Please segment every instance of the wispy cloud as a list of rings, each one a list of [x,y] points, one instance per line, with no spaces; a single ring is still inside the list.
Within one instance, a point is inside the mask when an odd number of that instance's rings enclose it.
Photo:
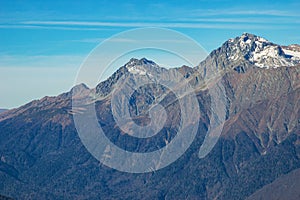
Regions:
[[[248,17],[242,17],[220,18],[210,18],[198,17],[190,18],[186,17],[178,19],[178,21],[185,22],[204,22],[215,23],[213,22],[222,23],[235,23],[254,24],[265,24],[292,23],[299,23],[299,22],[298,18],[292,19],[291,18],[288,22],[286,17],[274,17],[270,18],[264,17],[252,17],[246,16]]]
[[[267,9],[255,10],[250,8],[249,10],[238,8],[234,8],[230,9],[202,9],[186,10],[182,11],[176,16],[172,15],[167,17],[157,16],[145,16],[137,18],[137,16],[130,17],[118,16],[113,16],[112,21],[96,21],[96,19],[92,21],[88,20],[86,21],[64,20],[38,20],[16,21],[13,23],[2,21],[0,28],[5,29],[11,28],[14,29],[44,29],[67,30],[85,30],[89,31],[110,30],[113,28],[124,28],[147,27],[183,28],[187,28],[191,29],[195,28],[214,29],[245,29],[250,28],[261,29],[284,28],[283,25],[294,23],[300,23],[299,20],[300,14],[290,11],[285,10]],[[159,4],[157,5],[160,7],[163,5]]]
[[[138,43],[142,42],[140,40],[136,40],[127,38],[82,38],[84,39],[73,40],[69,40],[69,42],[89,43],[99,44],[99,43],[104,41],[106,40],[110,42],[119,43]],[[181,40],[170,39],[154,40],[149,40],[143,39],[142,43],[143,42],[147,42],[164,43],[173,43],[171,44],[178,43],[187,43],[187,41]]]
[[[71,42],[88,43],[99,43],[108,38],[84,38],[82,39],[74,40],[68,40]]]
[[[214,23],[210,23],[188,22],[104,22],[98,21],[100,22],[90,21],[26,21],[21,23],[21,25],[27,25],[32,26],[36,28],[38,27],[49,26],[53,28],[60,28],[58,27],[67,28],[74,28],[82,29],[102,27],[102,28],[109,27],[119,28],[123,27],[123,28],[146,27],[156,27],[177,28],[195,28],[218,29],[235,29],[248,28],[267,29],[265,28],[271,29],[275,26],[272,25],[264,24],[265,25],[247,23],[249,24],[242,23],[238,24]]]
[[[26,25],[22,23],[20,24],[4,24],[0,25],[0,29],[43,29],[64,30],[77,30],[81,31],[85,30],[90,31],[110,30],[112,30],[107,28],[93,27],[80,27],[62,26],[48,26],[45,24],[43,25],[39,24],[33,25],[35,24],[29,25],[31,24]]]
[[[295,13],[290,11],[280,10],[266,10],[268,9],[262,10],[255,10],[231,9],[222,10],[220,9],[209,9],[205,10],[201,9],[197,9],[190,12],[191,13],[190,16],[225,16],[238,15],[257,16],[257,15],[264,16],[269,16],[288,17],[298,17],[300,16],[299,13]]]

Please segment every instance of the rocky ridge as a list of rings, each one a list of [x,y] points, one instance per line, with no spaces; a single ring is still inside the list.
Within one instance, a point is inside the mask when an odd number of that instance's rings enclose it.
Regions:
[[[17,198],[37,198],[60,199],[84,198],[95,199],[103,198],[118,199],[165,198],[198,199],[243,199],[283,175],[300,168],[300,107],[299,103],[300,89],[300,71],[298,55],[298,45],[280,46],[252,34],[244,34],[236,38],[228,40],[219,48],[215,50],[195,68],[185,67],[167,70],[146,59],[132,59],[105,81],[98,84],[96,88],[90,89],[83,84],[74,87],[71,91],[55,97],[48,97],[33,101],[19,108],[0,114],[0,147],[1,151],[0,172],[0,193]],[[130,151],[143,152],[163,147],[175,137],[180,114],[177,99],[168,89],[156,84],[149,84],[136,90],[130,101],[130,111],[136,123],[147,124],[148,116],[147,110],[157,102],[161,102],[168,112],[169,120],[157,137],[139,141],[122,132],[116,125],[111,110],[111,94],[116,89],[116,85],[121,78],[127,81],[136,81],[135,75],[145,80],[151,80],[153,75],[163,73],[173,79],[179,72],[181,79],[189,82],[195,90],[200,110],[198,133],[193,143],[186,153],[174,163],[166,168],[153,173],[141,174],[124,174],[103,166],[89,154],[81,143],[74,126],[73,115],[83,113],[86,105],[93,102],[96,108],[100,124],[107,133],[107,137],[120,147]],[[197,155],[210,122],[210,98],[208,89],[213,87],[222,82],[226,96],[227,105],[226,118],[221,138],[208,156],[200,160]],[[82,102],[83,106],[77,110],[72,110],[72,94]]]

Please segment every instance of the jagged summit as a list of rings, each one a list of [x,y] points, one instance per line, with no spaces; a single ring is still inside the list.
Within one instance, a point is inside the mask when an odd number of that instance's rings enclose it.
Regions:
[[[161,67],[154,62],[145,58],[138,59],[136,58],[131,58],[127,63],[120,68],[106,80],[100,83],[96,86],[96,93],[101,95],[102,96],[109,94],[112,90],[116,82],[123,76],[129,78],[134,75],[136,75],[150,78],[155,74],[159,74],[163,71],[167,69]]]
[[[229,39],[229,41],[233,41],[233,40],[237,39],[241,40],[239,39],[245,39],[248,40],[246,39],[255,40],[258,41],[256,40],[262,41],[269,42],[268,40],[264,38],[251,33],[244,32],[241,36],[236,36],[238,37]]]
[[[276,68],[282,66],[294,66],[300,63],[300,58],[296,55],[286,51],[286,49],[279,45],[271,42],[259,36],[253,34],[247,33],[243,33],[242,35],[233,39],[228,40],[225,44],[226,47],[230,47],[227,49],[228,53],[228,59],[231,61],[240,61],[247,60],[252,64],[258,67],[265,68]]]
[[[154,69],[152,68],[158,68],[159,66],[154,62],[145,58],[140,59],[132,58],[130,60],[125,66],[130,73],[133,74],[146,75],[147,73],[147,71],[150,71]]]
[[[139,65],[148,65],[148,64],[152,65],[156,65],[156,63],[152,61],[147,59],[148,58],[143,58],[139,59],[135,58],[131,58],[127,64],[126,65],[126,66]]]
[[[240,36],[227,40],[222,46],[215,50],[211,52],[209,56],[205,60],[199,64],[198,69],[202,70],[204,77],[210,78],[214,76],[225,69],[233,69],[239,72],[244,72],[251,68],[256,67],[268,69],[271,68],[276,68],[286,66],[290,67],[300,65],[300,49],[299,45],[282,46],[269,41],[262,37],[252,34],[248,33],[244,33]]]

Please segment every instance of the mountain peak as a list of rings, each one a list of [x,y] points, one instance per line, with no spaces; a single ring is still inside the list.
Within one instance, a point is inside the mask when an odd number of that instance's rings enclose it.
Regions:
[[[246,38],[258,40],[262,40],[267,41],[267,40],[261,37],[251,33],[244,32],[240,37],[241,38]]]
[[[136,58],[131,58],[127,64],[125,65],[127,66],[142,65],[150,65],[148,64],[152,65],[156,65],[156,63],[152,61],[145,58],[138,59]]]
[[[151,71],[154,68],[158,68],[158,65],[154,62],[145,58],[140,59],[132,58],[130,60],[125,66],[130,73],[133,74],[146,75],[149,70]]]
[[[154,73],[155,74],[159,74],[164,68],[159,67],[156,63],[152,61],[145,58],[138,59],[136,58],[131,58],[127,63],[120,68],[106,80],[100,83],[96,86],[96,93],[100,95],[101,96],[105,96],[109,94],[112,90],[114,87],[115,83],[117,83],[120,78],[124,76],[129,78],[133,75],[138,75],[144,77],[152,77]]]
[[[227,42],[232,43],[240,42],[244,42],[248,43],[257,41],[269,43],[272,43],[270,42],[264,38],[251,33],[244,32],[242,35],[235,38],[232,38],[227,41]]]
[[[84,91],[85,91],[89,90],[88,86],[83,83],[81,83],[77,85],[72,88],[71,91],[72,95],[75,95],[73,96],[78,95],[84,93]]]
[[[300,63],[300,57],[296,57],[295,55],[286,54],[285,49],[279,45],[273,43],[259,36],[253,34],[247,33],[243,33],[242,35],[234,39],[230,39],[223,45],[226,49],[228,55],[228,59],[234,62],[239,61],[243,61],[247,60],[252,64],[258,67],[263,68],[274,68],[282,66],[294,66]]]
[[[200,70],[203,77],[205,77],[208,79],[218,74],[226,69],[233,69],[240,73],[245,73],[249,69],[255,67],[263,68],[267,69],[271,68],[284,67],[284,66],[289,67],[296,66],[300,64],[300,46],[295,44],[288,46],[282,46],[273,43],[262,37],[249,33],[244,33],[237,37],[227,40],[222,46],[215,50],[210,53],[208,57],[197,66],[198,70]]]

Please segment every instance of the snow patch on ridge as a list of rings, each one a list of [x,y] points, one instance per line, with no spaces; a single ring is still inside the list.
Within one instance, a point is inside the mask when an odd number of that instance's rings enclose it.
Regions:
[[[286,49],[284,48],[282,48],[285,54],[293,57],[290,59],[297,60],[298,59],[299,61],[300,57],[300,52]]]
[[[275,68],[282,66],[292,66],[293,64],[287,61],[287,60],[284,55],[281,55],[280,53],[280,49],[278,46],[272,45],[267,46],[267,47],[253,53],[253,57],[248,60],[252,61],[256,66],[261,67],[267,67],[271,66]]]
[[[147,74],[146,70],[142,67],[140,66],[129,66],[131,67],[127,67],[128,71],[133,74],[143,75],[143,76]]]
[[[296,45],[291,45],[285,48],[271,42],[261,37],[251,34],[245,33],[240,37],[236,37],[238,38],[228,40],[231,49],[229,54],[228,59],[235,61],[241,59],[245,59],[249,61],[254,65],[261,68],[275,68],[283,66],[294,66],[300,63],[300,46]]]

